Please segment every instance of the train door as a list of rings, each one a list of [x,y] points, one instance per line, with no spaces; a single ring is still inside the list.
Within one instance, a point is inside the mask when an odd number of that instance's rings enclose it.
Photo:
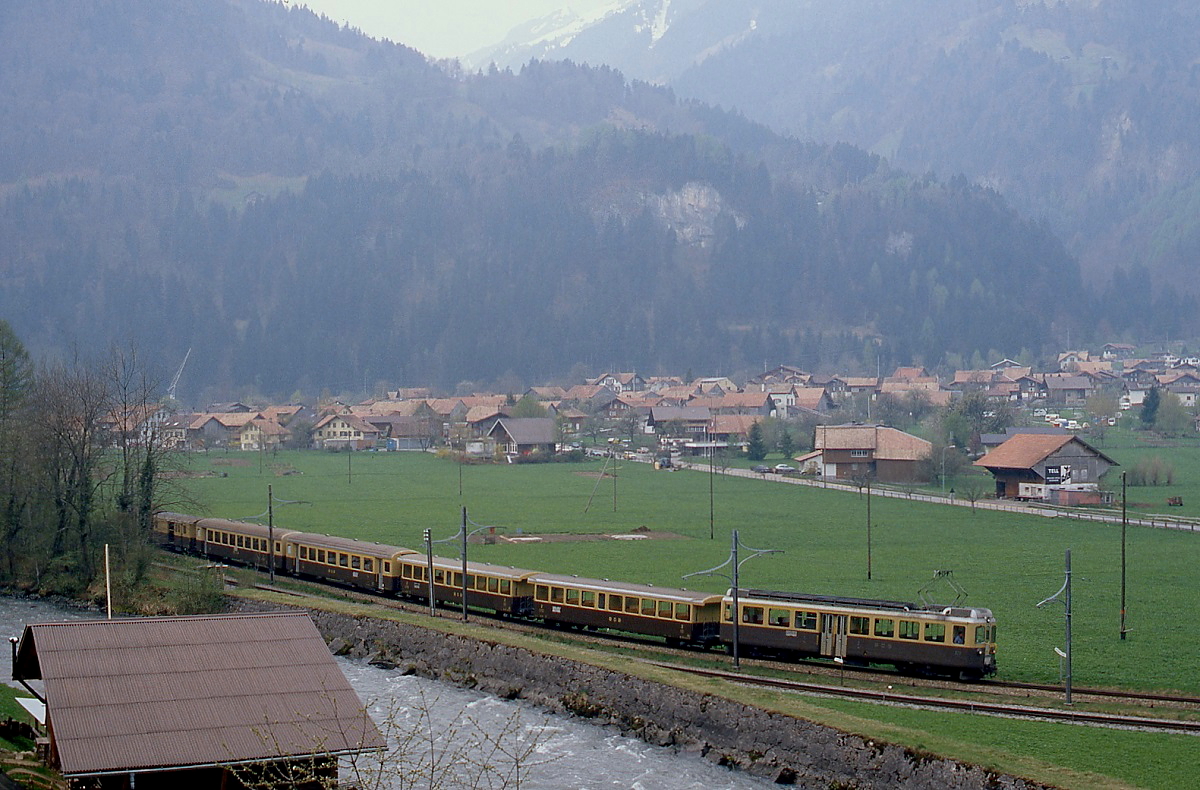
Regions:
[[[847,652],[847,615],[821,613],[821,630],[820,655],[826,657],[845,657]]]
[[[175,522],[172,520],[167,520],[167,528],[168,544],[173,547],[175,543]]]

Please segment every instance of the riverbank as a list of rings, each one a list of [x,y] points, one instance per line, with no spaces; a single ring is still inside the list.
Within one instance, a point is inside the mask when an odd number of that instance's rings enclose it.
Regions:
[[[1044,787],[1026,780],[847,733],[701,689],[675,685],[644,666],[626,671],[541,650],[364,614],[302,607],[309,611],[333,652],[395,667],[399,671],[478,689],[505,699],[523,699],[552,712],[568,713],[616,728],[656,745],[671,747],[784,784],[807,787],[892,788],[1022,789]],[[278,609],[280,604],[236,597],[231,604],[238,612]]]

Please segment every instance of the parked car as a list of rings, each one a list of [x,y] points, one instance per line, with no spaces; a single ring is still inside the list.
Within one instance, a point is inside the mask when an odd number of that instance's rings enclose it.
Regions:
[[[762,474],[766,474],[772,471],[771,467],[764,465],[756,465],[751,468],[752,473]]]
[[[781,463],[774,466],[774,472],[780,474],[785,474],[792,473],[796,471],[795,467],[789,465],[784,463]]]

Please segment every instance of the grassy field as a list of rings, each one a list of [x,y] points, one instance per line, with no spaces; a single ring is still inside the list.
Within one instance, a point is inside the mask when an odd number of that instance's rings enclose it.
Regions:
[[[615,509],[613,479],[597,477],[603,462],[533,465],[464,465],[420,453],[347,455],[309,452],[260,459],[252,455],[196,455],[192,460],[197,476],[183,481],[211,515],[245,519],[266,513],[268,484],[278,499],[312,504],[275,505],[276,525],[419,548],[422,528],[432,527],[435,539],[455,535],[464,505],[473,524],[497,525],[506,533],[625,533],[641,526],[682,536],[672,540],[555,542],[471,547],[471,559],[534,569],[717,591],[728,585],[720,578],[681,579],[684,574],[716,566],[729,556],[730,530],[739,529],[743,544],[785,552],[749,562],[742,567],[742,586],[911,600],[938,570],[952,570],[973,604],[991,608],[999,621],[1001,677],[1053,683],[1059,679],[1059,661],[1053,650],[1064,643],[1064,607],[1034,607],[1063,584],[1064,550],[1072,549],[1074,683],[1200,692],[1200,677],[1193,671],[1194,635],[1188,630],[1199,576],[1200,534],[1130,527],[1127,538],[1127,641],[1120,640],[1120,526],[1035,517],[872,497],[871,580],[867,579],[866,498],[857,494],[718,476],[712,480],[713,525],[710,539],[710,476],[688,471],[654,471],[650,465],[623,461],[616,480]],[[456,557],[457,547],[446,544],[437,553]],[[940,587],[938,598],[945,601],[950,590]]]
[[[1120,527],[872,497],[871,580],[867,579],[866,499],[857,494],[685,471],[654,471],[649,464],[622,461],[616,481],[600,473],[603,462],[533,465],[462,465],[425,454],[336,454],[309,452],[270,456],[210,454],[192,457],[192,476],[179,481],[206,507],[205,514],[244,519],[266,514],[268,485],[274,489],[276,526],[419,547],[423,527],[432,528],[435,539],[455,535],[465,506],[473,524],[497,525],[506,533],[627,533],[642,526],[679,535],[678,540],[576,541],[470,547],[471,559],[550,571],[713,590],[728,584],[718,578],[681,579],[683,574],[716,566],[729,556],[730,530],[738,529],[745,545],[785,551],[749,561],[742,567],[742,585],[911,600],[938,569],[949,569],[969,593],[968,602],[991,608],[999,621],[1001,678],[1056,683],[1060,667],[1053,649],[1064,641],[1064,607],[1035,605],[1062,586],[1064,550],[1072,549],[1074,592],[1074,681],[1077,686],[1110,686],[1200,693],[1194,636],[1189,629],[1199,577],[1200,534],[1130,527],[1127,540],[1128,640],[1120,641]],[[1195,739],[892,709],[838,702],[810,701],[801,715],[922,750],[952,756],[1069,787],[1176,787],[1186,782]],[[455,543],[437,548],[439,554],[457,556]],[[710,482],[713,519],[710,539]]]

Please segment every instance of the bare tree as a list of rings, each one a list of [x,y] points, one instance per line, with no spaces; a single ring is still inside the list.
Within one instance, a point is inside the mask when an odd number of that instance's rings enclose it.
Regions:
[[[329,754],[316,754],[304,759],[287,759],[233,768],[237,778],[251,790],[264,790],[282,786],[328,790],[348,786],[363,790],[518,790],[536,769],[557,759],[539,754],[547,730],[545,717],[530,725],[519,712],[505,719],[499,726],[478,720],[466,705],[452,714],[449,726],[435,721],[434,712],[447,716],[440,694],[430,695],[421,687],[402,703],[392,698],[386,705],[367,706],[383,712],[375,715],[388,746],[381,752],[365,752],[340,756],[340,760]]]

